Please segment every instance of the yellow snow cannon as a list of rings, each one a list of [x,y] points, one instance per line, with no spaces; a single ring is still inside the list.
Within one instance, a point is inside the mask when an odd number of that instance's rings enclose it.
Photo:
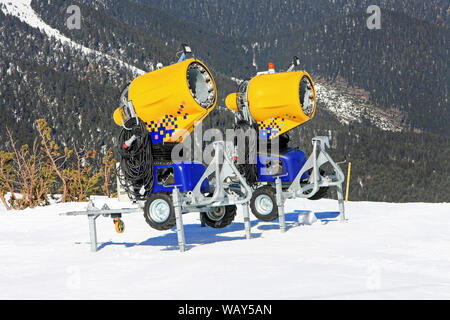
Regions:
[[[227,107],[234,112],[241,113],[244,119],[251,122],[257,122],[259,129],[261,138],[272,139],[277,137],[310,120],[314,117],[316,109],[316,94],[313,81],[309,74],[305,71],[291,71],[275,73],[273,64],[269,64],[269,71],[260,73],[249,81],[245,81],[240,86],[238,92],[228,95],[225,102]]]
[[[187,59],[140,76],[133,81],[122,95],[121,100],[121,106],[114,113],[114,120],[117,125],[125,126],[126,122],[132,118],[137,117],[145,124],[152,138],[153,143],[172,142],[181,142],[193,129],[196,123],[200,122],[215,108],[217,101],[217,88],[211,73],[204,63],[195,59]]]

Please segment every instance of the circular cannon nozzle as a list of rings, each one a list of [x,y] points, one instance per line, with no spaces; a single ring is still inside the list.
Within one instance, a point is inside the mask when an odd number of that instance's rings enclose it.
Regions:
[[[197,103],[206,109],[211,108],[214,104],[217,97],[217,93],[213,83],[211,74],[198,62],[194,62],[189,65],[187,73],[188,84],[191,94]]]
[[[308,117],[311,117],[314,112],[315,104],[314,97],[313,86],[309,78],[305,76],[301,80],[299,88],[300,103],[303,111]]]

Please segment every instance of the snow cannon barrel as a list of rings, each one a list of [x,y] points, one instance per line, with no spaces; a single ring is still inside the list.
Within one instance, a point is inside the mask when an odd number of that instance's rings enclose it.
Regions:
[[[261,138],[273,139],[312,119],[316,110],[316,94],[313,82],[309,74],[304,71],[294,71],[288,72],[261,74],[256,76],[247,83],[241,86],[238,93],[232,93],[227,97],[225,102],[228,108],[235,112],[246,112],[245,109],[248,108],[247,114],[258,124]]]
[[[114,120],[117,125],[122,126],[135,115],[145,124],[151,135],[153,143],[172,142],[182,142],[194,128],[195,124],[201,121],[215,108],[217,101],[217,90],[215,82],[208,68],[200,60],[188,59],[138,77],[129,85],[127,101],[121,101],[121,106],[114,112]]]

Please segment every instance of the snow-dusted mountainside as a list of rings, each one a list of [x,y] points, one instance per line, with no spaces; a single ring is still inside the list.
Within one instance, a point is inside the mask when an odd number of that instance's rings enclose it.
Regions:
[[[185,228],[188,251],[182,254],[177,249],[176,231],[159,232],[148,227],[141,214],[126,215],[123,219],[126,225],[125,234],[115,234],[113,222],[108,218],[98,218],[97,223],[100,252],[90,253],[87,217],[59,217],[59,213],[85,209],[87,204],[61,204],[20,212],[7,212],[0,208],[1,231],[0,236],[0,299],[290,299],[450,299],[450,293],[450,214],[450,204],[401,204],[358,202],[350,202],[346,204],[348,221],[344,224],[329,218],[311,225],[299,225],[299,216],[310,210],[316,213],[335,211],[338,203],[332,200],[309,201],[298,200],[286,202],[288,231],[284,234],[280,233],[277,223],[263,223],[252,218],[252,239],[246,241],[241,210],[232,226],[219,230],[200,227],[199,214],[193,213],[184,215]],[[113,208],[121,208],[128,205],[99,197],[95,204],[100,207],[106,202]]]
[[[320,80],[315,82],[315,86],[318,102],[318,107],[323,108],[334,115],[343,125],[348,125],[352,122],[361,123],[368,120],[373,126],[385,131],[398,132],[402,132],[405,128],[401,121],[403,118],[402,114],[395,110],[386,111],[379,107],[377,107],[370,103],[362,89],[352,91],[344,86],[331,83]],[[232,77],[231,80],[238,84],[242,83],[244,80]],[[217,106],[222,110],[228,110],[225,107]]]
[[[118,62],[120,66],[128,69],[136,76],[146,73],[144,71],[120,60],[98,51],[90,49],[75,42],[65,36],[58,30],[53,28],[44,22],[33,9],[31,6],[31,0],[0,0],[0,8],[6,15],[10,15],[18,18],[23,22],[27,23],[30,27],[38,29],[48,37],[53,38],[63,44],[81,52],[86,56],[91,55],[97,58],[102,58],[108,61]]]
[[[368,102],[364,97],[357,95],[342,87],[338,87],[332,84],[316,82],[316,88],[319,106],[323,106],[338,118],[340,122],[347,125],[353,121],[360,123],[364,121],[370,121],[371,124],[385,131],[400,132],[404,130],[405,128],[401,121],[403,119],[403,115],[396,110],[389,110],[389,112]]]
[[[392,116],[378,108],[355,96],[350,93],[344,94],[341,89],[335,88],[332,84],[326,83],[321,84],[317,83],[317,91],[320,103],[321,101],[326,109],[337,116],[342,123],[347,124],[352,121],[361,122],[366,119],[376,126],[383,130],[396,131],[402,131],[402,126]],[[50,26],[41,19],[31,6],[31,0],[19,0],[12,2],[9,0],[0,0],[0,8],[6,15],[10,15],[16,17],[27,24],[31,27],[39,30],[48,37],[60,42],[62,44],[82,53],[83,55],[97,57],[109,61],[118,62],[120,67],[124,67],[129,70],[136,76],[146,72],[107,54],[86,47],[77,43],[61,33],[60,31]],[[99,2],[100,7],[105,5],[101,2]],[[237,79],[231,77],[231,80],[236,81]],[[107,65],[103,66],[107,69]]]
[[[449,171],[448,153],[449,137],[439,135],[448,129],[445,81],[448,51],[445,28],[414,20],[407,15],[390,12],[383,12],[384,29],[379,32],[367,32],[365,12],[323,21],[294,33],[273,30],[272,35],[255,33],[250,39],[222,35],[184,14],[178,14],[159,1],[114,0],[82,1],[0,0],[0,140],[8,141],[6,128],[11,129],[18,146],[33,144],[36,137],[35,120],[45,118],[53,130],[55,140],[62,146],[94,149],[99,152],[114,148],[119,129],[111,119],[123,87],[139,74],[160,62],[166,65],[175,60],[181,43],[189,42],[197,58],[207,63],[214,75],[219,93],[217,108],[204,119],[204,129],[215,128],[226,130],[234,127],[233,116],[224,106],[224,98],[236,89],[236,79],[249,79],[256,72],[255,65],[261,68],[272,60],[278,69],[287,65],[295,53],[301,58],[303,68],[313,75],[318,91],[318,110],[314,119],[290,132],[291,144],[309,153],[313,136],[327,135],[331,137],[333,158],[353,163],[355,181],[359,182],[351,191],[353,200],[447,202],[449,179],[444,173]],[[67,26],[69,5],[78,5],[82,13],[82,29],[70,30]],[[288,1],[282,8],[286,10],[293,4],[297,9],[305,4],[324,13],[328,7],[315,1],[300,4]],[[215,8],[213,23],[229,22],[233,17]],[[264,20],[274,11],[258,10],[252,13]],[[418,88],[416,83],[423,83],[424,76],[432,86]],[[428,11],[418,7],[419,16],[429,17]],[[232,27],[238,30],[253,19]],[[259,1],[272,8],[270,0]],[[232,0],[233,5],[242,6],[241,2]],[[1,150],[8,151],[7,142]],[[427,68],[426,75],[422,70],[425,64]],[[295,15],[288,19],[299,20]],[[409,5],[407,0],[398,0]],[[200,15],[203,9],[194,13]]]

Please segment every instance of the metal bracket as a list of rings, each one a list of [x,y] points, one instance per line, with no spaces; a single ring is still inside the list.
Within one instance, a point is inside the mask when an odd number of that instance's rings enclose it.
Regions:
[[[330,143],[328,137],[319,136],[312,139],[313,147],[313,152],[304,165],[286,192],[281,191],[281,185],[277,190],[277,197],[279,192],[282,196],[282,200],[292,198],[310,198],[316,194],[321,187],[336,187],[337,191],[341,221],[345,221],[345,212],[343,191],[342,184],[345,180],[345,176],[339,166],[331,157],[327,152],[326,147],[330,148]],[[320,175],[320,167],[329,162],[333,168],[334,172],[335,173],[324,176]],[[312,168],[312,171],[308,183],[302,187],[301,182],[302,176]]]
[[[192,206],[197,207],[202,206],[211,206],[236,205],[248,203],[252,196],[252,190],[234,164],[229,155],[225,152],[226,148],[224,141],[218,141],[213,143],[215,151],[214,157],[189,197],[185,197],[185,202],[183,203],[183,207],[187,207]],[[239,196],[233,196],[226,192],[224,180],[234,175],[236,177],[245,194],[245,197]],[[214,185],[215,189],[212,197],[205,197],[201,190],[202,185],[207,178],[214,173],[215,180]]]
[[[226,151],[226,145],[224,141],[213,142],[215,153],[214,157],[195,187],[193,191],[184,195],[180,193],[176,185],[173,191],[172,196],[175,211],[178,242],[181,253],[186,250],[186,243],[182,216],[183,212],[187,212],[203,210],[213,207],[235,205],[241,204],[243,208],[244,225],[245,229],[246,239],[251,239],[251,228],[249,208],[249,202],[252,196],[252,190],[244,179]],[[231,195],[225,190],[226,186],[225,179],[235,177],[239,183],[245,196]],[[214,183],[214,194],[210,197],[206,197],[201,191],[202,184],[213,173],[215,178]],[[223,164],[220,160],[223,159]]]
[[[89,224],[89,230],[91,249],[92,252],[98,252],[97,234],[96,223],[96,219],[101,216],[106,217],[110,216],[111,217],[124,214],[130,214],[139,212],[143,209],[139,208],[129,208],[115,209],[111,209],[105,204],[101,209],[97,208],[92,200],[90,200],[87,207],[86,211],[80,211],[64,213],[59,214],[62,216],[87,216]]]

